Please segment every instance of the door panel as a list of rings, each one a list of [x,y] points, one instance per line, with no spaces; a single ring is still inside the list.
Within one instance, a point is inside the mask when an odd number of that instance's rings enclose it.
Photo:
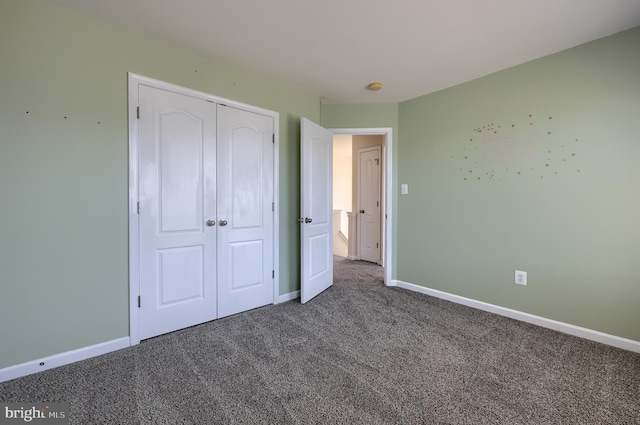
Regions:
[[[218,316],[222,317],[273,303],[273,281],[272,272],[274,268],[273,238],[274,214],[271,207],[274,199],[273,178],[273,120],[269,117],[224,106],[218,105],[217,153],[218,181],[218,202],[217,207],[218,229]]]
[[[311,254],[310,271],[309,273],[312,280],[317,276],[328,271],[329,267],[328,259],[325,253],[329,244],[329,239],[327,234],[322,234],[310,237],[309,245]]]
[[[140,338],[144,339],[217,318],[216,280],[216,242],[215,228],[205,226],[205,220],[215,216],[216,182],[215,106],[208,102],[180,94],[139,85],[140,116],[139,121],[139,180],[138,197],[140,205],[139,220],[140,260]]]
[[[195,299],[202,298],[204,291],[203,283],[204,279],[203,272],[204,268],[203,247],[199,246],[174,248],[158,250],[158,261],[160,269],[160,299],[159,308],[163,308],[169,306],[174,303]]]
[[[264,195],[262,191],[264,178],[263,174],[270,170],[264,170],[262,165],[264,153],[264,138],[271,138],[269,134],[260,132],[253,128],[244,126],[231,129],[230,134],[230,161],[232,165],[230,169],[232,186],[231,218],[234,229],[260,228],[264,218]]]
[[[262,284],[263,256],[263,241],[249,241],[247,242],[238,242],[230,245],[231,259],[232,264],[230,268],[234,273],[231,290],[233,292],[244,289],[261,285]],[[253,259],[258,263],[247,266],[247,259]]]
[[[362,260],[379,263],[380,259],[380,255],[381,249],[380,244],[381,234],[380,179],[381,173],[380,166],[380,147],[376,147],[359,150],[359,176],[358,174],[359,217],[360,228],[359,235],[359,255]]]
[[[160,166],[159,171],[160,200],[159,207],[161,232],[179,232],[192,231],[201,232],[203,227],[202,188],[204,158],[203,153],[204,141],[202,133],[203,120],[207,118],[194,116],[188,111],[167,110],[157,112],[159,155]]]
[[[310,189],[308,201],[310,205],[311,215],[315,227],[322,225],[327,225],[333,212],[327,209],[327,204],[326,199],[327,193],[332,193],[332,168],[328,168],[332,163],[332,142],[328,143],[323,138],[315,137],[311,140],[311,155],[310,162],[311,172]],[[330,164],[327,164],[327,158],[331,158]],[[333,202],[331,197],[331,204]]]
[[[304,304],[333,284],[332,225],[332,190],[333,138],[331,132],[302,117],[301,122],[301,272],[301,302]]]

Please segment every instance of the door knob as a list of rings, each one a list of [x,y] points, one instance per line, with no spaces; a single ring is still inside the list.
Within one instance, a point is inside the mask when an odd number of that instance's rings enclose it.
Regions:
[[[312,222],[312,218],[305,218],[305,223],[310,223]]]
[[[359,212],[363,214],[365,213],[365,210],[360,210]]]
[[[220,220],[219,225],[221,226],[225,226],[229,223],[225,220]]]
[[[209,219],[208,221],[207,219],[206,225],[210,227],[215,226],[216,222],[215,220]]]

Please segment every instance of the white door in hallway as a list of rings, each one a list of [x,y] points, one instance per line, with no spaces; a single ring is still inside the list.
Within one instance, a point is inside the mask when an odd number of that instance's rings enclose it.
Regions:
[[[333,137],[332,133],[307,119],[301,118],[301,125],[301,274],[301,302],[305,303],[325,290],[333,284],[333,238],[332,233],[333,209],[333,186],[332,182],[333,162]]]
[[[381,162],[380,158],[381,150],[379,146],[362,149],[358,151],[358,225],[359,223],[358,239],[359,245],[358,250],[360,259],[362,260],[379,263],[381,258],[381,192],[380,188],[381,184]]]
[[[216,279],[216,227],[207,225],[208,220],[216,220],[216,105],[193,97],[139,85],[139,161],[138,165],[139,181],[138,195],[139,205],[140,283],[140,338],[144,339],[217,318]]]
[[[217,163],[218,184],[217,188],[218,248],[218,316],[222,317],[273,303],[273,277],[274,263],[273,240],[274,218],[273,206],[274,198],[273,118],[225,106],[218,105],[218,133]]]

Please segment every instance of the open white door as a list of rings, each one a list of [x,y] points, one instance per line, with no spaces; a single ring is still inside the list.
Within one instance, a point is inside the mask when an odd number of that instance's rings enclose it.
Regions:
[[[333,279],[332,200],[333,186],[332,179],[333,145],[333,137],[332,133],[307,119],[302,117],[301,122],[301,275],[301,302],[305,303],[332,285]]]

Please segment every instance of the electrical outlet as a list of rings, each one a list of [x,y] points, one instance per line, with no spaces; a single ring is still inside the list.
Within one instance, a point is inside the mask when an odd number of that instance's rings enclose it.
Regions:
[[[515,270],[515,279],[514,283],[516,284],[523,285],[527,285],[527,272],[523,271]]]
[[[408,184],[401,184],[401,194],[408,194]]]

